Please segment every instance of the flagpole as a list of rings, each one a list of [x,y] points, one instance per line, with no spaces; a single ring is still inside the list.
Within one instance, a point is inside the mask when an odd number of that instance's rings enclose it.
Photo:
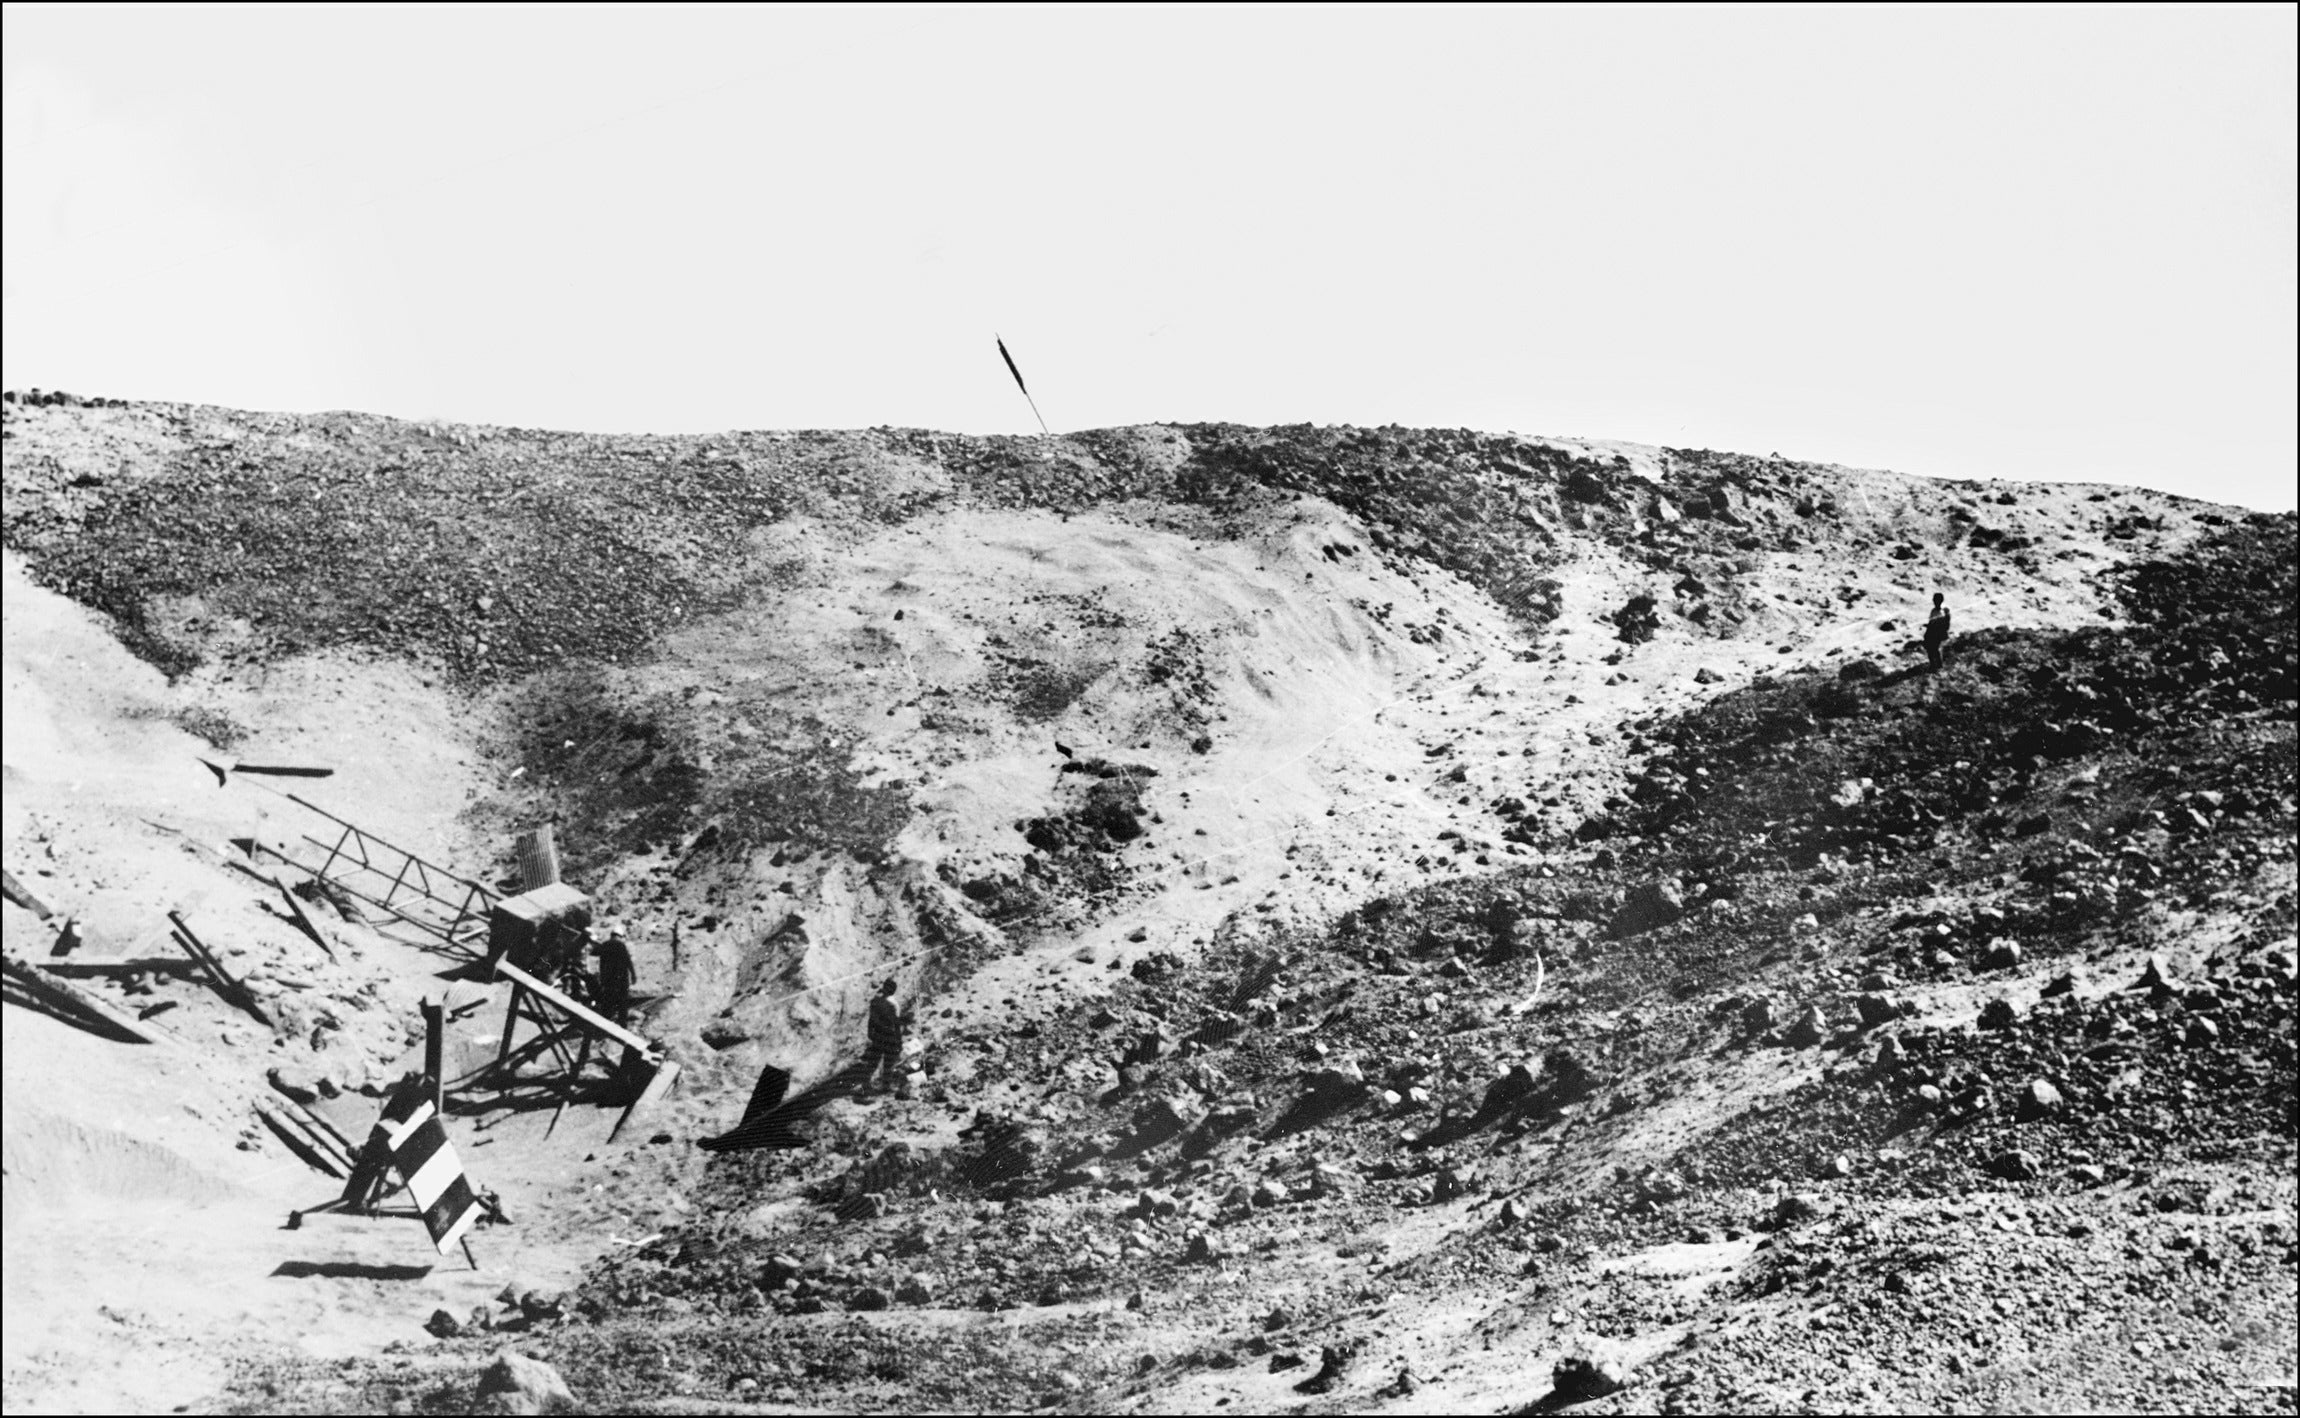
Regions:
[[[1029,393],[1026,385],[1013,358],[1004,345],[1002,337],[993,332],[1000,355],[1032,410],[1034,417],[1040,422],[1043,435],[1051,437],[1050,430]]]

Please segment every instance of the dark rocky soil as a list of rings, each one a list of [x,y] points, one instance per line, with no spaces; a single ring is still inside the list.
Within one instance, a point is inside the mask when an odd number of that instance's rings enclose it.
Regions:
[[[373,1361],[252,1364],[237,1386],[239,1411],[468,1411],[474,1371],[505,1343],[550,1361],[596,1411],[906,1410],[1959,1411],[2290,1411],[2300,1265],[2295,1112],[2296,522],[2102,494],[2088,537],[2118,544],[2192,518],[2203,540],[2122,572],[2100,626],[1958,634],[1939,672],[1909,658],[1851,658],[1756,679],[1681,717],[1647,713],[1611,727],[1631,762],[1618,793],[1584,814],[1533,781],[1499,783],[1488,806],[1524,859],[1259,938],[1136,958],[1096,999],[960,1030],[921,1000],[924,1076],[905,1096],[828,1101],[803,1122],[803,1147],[705,1154],[667,1130],[624,1155],[613,1176],[677,1180],[681,1221],[612,1249],[568,1295],[509,1298]],[[747,704],[620,697],[597,667],[635,658],[694,616],[780,595],[797,576],[774,536],[850,537],[950,503],[1068,510],[1141,497],[1210,534],[1269,500],[1314,493],[1358,518],[1368,542],[1325,552],[1446,568],[1509,607],[1538,655],[1561,605],[1562,538],[1595,534],[1637,577],[1601,631],[1624,665],[1670,634],[1754,642],[1786,620],[1763,557],[1905,561],[1946,545],[2020,577],[2069,566],[2084,548],[2045,545],[2012,494],[1944,483],[1880,513],[1842,471],[1683,449],[1640,471],[1626,457],[1474,432],[1186,426],[1009,440],[911,432],[622,439],[100,403],[69,409],[165,452],[111,461],[11,454],[4,540],[41,582],[109,613],[136,652],[171,672],[322,647],[406,658],[462,686],[525,695],[516,763],[554,795],[572,873],[653,851],[666,882],[702,853],[878,857],[910,816],[907,788],[849,768],[826,726]],[[945,882],[984,921],[1059,930],[1068,903],[1119,892],[1162,832],[1163,780],[1145,764],[1062,750],[1053,809],[1007,823],[1032,852],[1024,868]],[[1016,652],[981,691],[1020,723],[1052,723],[1102,671]],[[1189,734],[1206,735],[1203,647],[1175,631],[1147,645],[1138,668]],[[1836,609],[1870,594],[1848,571]]]
[[[1686,719],[1639,724],[1647,765],[1601,827],[1543,865],[1366,904],[1331,931],[1193,964],[1146,961],[1114,996],[1014,1038],[941,1040],[941,1057],[977,1051],[967,1084],[826,1121],[813,1150],[730,1155],[712,1164],[693,1224],[600,1267],[532,1344],[603,1408],[689,1396],[858,1408],[1189,1406],[1198,1378],[1280,1372],[1286,1402],[1349,1410],[1447,1391],[1433,1359],[1414,1353],[1416,1308],[1477,1294],[1483,1343],[1566,1357],[1523,1378],[1503,1409],[1822,1411],[2091,1406],[2150,1411],[2290,1411],[2295,1272],[2294,523],[2289,517],[2232,525],[2195,553],[2126,578],[2126,628],[1958,638],[1942,673],[1869,667],[1762,682]],[[1100,1107],[1057,1125],[975,1116],[969,1136],[932,1143],[917,1129],[1008,1080],[1031,1092],[1080,1067],[1102,1078]],[[1619,1262],[1675,1249],[1725,1258],[1709,1286],[1671,1283]],[[375,1372],[351,1391],[445,1412],[457,1397]],[[741,1220],[759,1198],[799,1193],[809,1211],[762,1236]],[[940,1319],[963,1311],[1041,1316],[1022,1330]],[[1405,1229],[1422,1212],[1448,1220],[1443,1234]]]

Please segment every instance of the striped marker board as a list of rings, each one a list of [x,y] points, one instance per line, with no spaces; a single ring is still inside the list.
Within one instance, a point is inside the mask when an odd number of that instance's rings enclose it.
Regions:
[[[387,1105],[376,1127],[371,1149],[379,1142],[413,1198],[437,1250],[445,1255],[477,1218],[481,1208],[431,1100],[422,1089],[402,1089]]]

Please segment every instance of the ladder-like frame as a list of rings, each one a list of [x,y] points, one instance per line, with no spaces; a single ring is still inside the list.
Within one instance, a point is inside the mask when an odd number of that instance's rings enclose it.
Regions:
[[[332,843],[308,833],[298,834],[300,841],[326,853],[317,865],[271,848],[283,861],[436,938],[453,951],[476,958],[484,955],[490,912],[499,895],[485,885],[443,868],[289,792],[281,795],[339,828]]]

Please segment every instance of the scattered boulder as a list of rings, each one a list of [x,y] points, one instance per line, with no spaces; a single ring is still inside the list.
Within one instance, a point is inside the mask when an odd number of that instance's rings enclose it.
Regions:
[[[897,1289],[896,1298],[904,1304],[919,1305],[931,1304],[936,1297],[937,1283],[932,1276],[922,1273],[913,1273],[905,1277]]]
[[[1162,1096],[1148,1100],[1136,1109],[1132,1117],[1131,1146],[1137,1150],[1147,1150],[1188,1131],[1197,1125],[1199,1118],[1189,1106],[1174,1097]]]
[[[1995,1030],[2005,1030],[2013,1028],[2018,1023],[2018,1012],[2009,1000],[1999,997],[1990,1000],[1981,1010],[1978,1021],[1981,1028]]]
[[[1683,1175],[1671,1170],[1660,1170],[1645,1174],[1638,1181],[1639,1192],[1647,1199],[1662,1203],[1673,1202],[1687,1195],[1688,1187]]]
[[[506,1349],[498,1352],[478,1381],[475,1410],[483,1413],[529,1415],[576,1412],[576,1401],[558,1371],[548,1364]]]
[[[2006,970],[2018,967],[2022,959],[2022,951],[2018,942],[2007,939],[1991,941],[1983,958],[1983,967],[1992,970]]]
[[[1777,1200],[1770,1214],[1771,1224],[1777,1229],[1784,1229],[1818,1217],[1822,1210],[1820,1199],[1810,1193],[1787,1193]]]
[[[1440,1202],[1454,1200],[1467,1195],[1477,1185],[1478,1173],[1474,1167],[1462,1166],[1442,1168],[1433,1179],[1431,1190],[1432,1200]]]
[[[519,1295],[515,1303],[522,1314],[533,1324],[562,1318],[565,1306],[564,1292],[528,1290]]]
[[[1356,1346],[1342,1344],[1323,1346],[1321,1367],[1315,1374],[1296,1386],[1296,1391],[1308,1394],[1322,1394],[1330,1391],[1341,1382],[1356,1355]]]
[[[2059,1089],[2049,1081],[2040,1078],[2032,1080],[2021,1090],[2016,1107],[2016,1115],[2019,1122],[2039,1121],[2059,1113],[2066,1103]]]
[[[2032,1180],[2041,1174],[2041,1165],[2036,1155],[2023,1149],[2010,1149],[1996,1155],[1989,1160],[1986,1169],[1990,1174],[2005,1180],[2022,1181]]]
[[[1875,1028],[1896,1019],[1900,1012],[1899,1007],[1892,999],[1880,994],[1871,993],[1860,996],[1857,1002],[1857,1010],[1864,1028]]]
[[[1630,1372],[1628,1364],[1617,1354],[1596,1352],[1586,1348],[1567,1354],[1556,1362],[1552,1370],[1553,1399],[1562,1404],[1577,1403],[1608,1396],[1627,1386]]]
[[[1626,938],[1668,925],[1682,918],[1685,908],[1682,892],[1675,882],[1664,879],[1649,881],[1632,890],[1622,906],[1613,916],[1607,930],[1615,939]]]
[[[978,1185],[989,1186],[1025,1179],[1041,1165],[1047,1149],[1047,1138],[1043,1129],[1008,1120],[986,1120],[982,1125],[982,1151],[964,1164],[964,1175]]]
[[[298,1104],[308,1105],[313,1103],[325,1093],[331,1094],[335,1091],[319,1071],[307,1064],[287,1063],[270,1068],[268,1076],[275,1089]]]
[[[1796,1048],[1808,1048],[1817,1046],[1827,1038],[1828,1020],[1818,1005],[1811,1005],[1804,1010],[1790,1027],[1785,1037],[1787,1043]]]
[[[1526,1114],[1537,1118],[1550,1116],[1565,1106],[1582,1101],[1596,1092],[1600,1085],[1597,1077],[1574,1051],[1564,1046],[1550,1051],[1538,1090],[1523,1105]]]
[[[1497,1114],[1521,1102],[1534,1092],[1537,1081],[1533,1068],[1521,1062],[1514,1065],[1487,1088],[1480,1105],[1480,1116]]]
[[[702,1041],[713,1050],[722,1052],[748,1042],[752,1036],[749,1031],[729,1020],[715,1019],[704,1027],[701,1032]]]
[[[425,1330],[436,1338],[445,1339],[456,1337],[462,1333],[463,1323],[458,1317],[443,1308],[435,1309],[424,1325]]]

